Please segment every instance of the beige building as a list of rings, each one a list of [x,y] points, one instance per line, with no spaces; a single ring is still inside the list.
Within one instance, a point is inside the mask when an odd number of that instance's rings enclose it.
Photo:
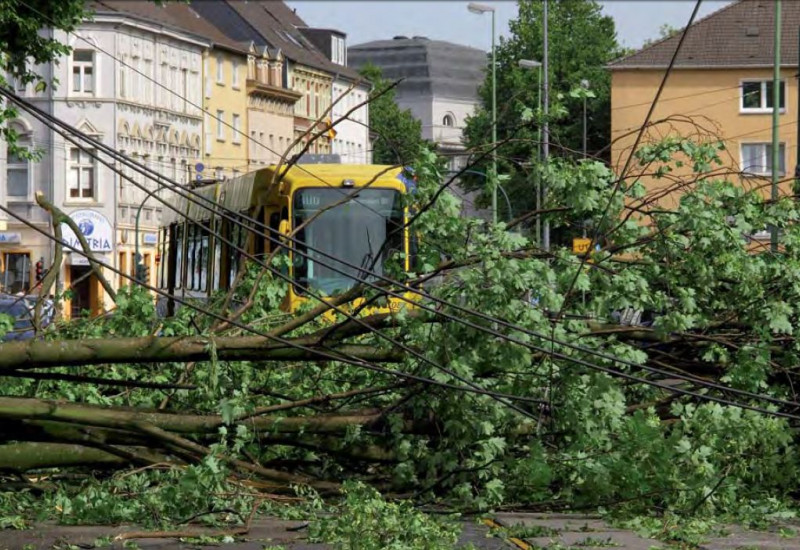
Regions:
[[[727,6],[691,26],[651,118],[652,125],[646,130],[643,143],[654,142],[668,136],[692,137],[698,140],[721,140],[726,148],[720,155],[725,165],[715,171],[748,188],[760,188],[768,195],[771,175],[771,143],[773,100],[772,75],[775,3],[771,0],[741,0]],[[611,162],[618,174],[631,155],[631,148],[676,48],[680,34],[658,42],[611,64]],[[780,126],[780,176],[783,181],[793,173],[797,158],[797,119],[798,91],[796,75],[798,71],[797,30],[800,26],[800,2],[783,2],[782,27]],[[643,177],[649,194],[664,193],[660,203],[674,205],[680,194],[673,192],[674,179]],[[632,177],[646,170],[634,160],[627,174]],[[790,190],[790,183],[781,183],[782,193]]]
[[[250,130],[250,169],[255,170],[261,165],[278,163],[281,156],[285,154],[294,139],[294,105],[301,96],[297,92],[283,87],[282,82],[283,69],[285,60],[280,50],[271,50],[267,47],[259,49],[252,45],[248,59],[247,91],[248,97],[248,123]]]

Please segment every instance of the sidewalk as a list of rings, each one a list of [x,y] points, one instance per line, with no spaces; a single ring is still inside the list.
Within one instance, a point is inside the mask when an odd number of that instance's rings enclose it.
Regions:
[[[648,550],[658,548],[670,548],[667,544],[640,536],[632,531],[613,528],[595,516],[558,514],[497,513],[487,524],[466,520],[459,544],[472,543],[475,548],[488,550],[531,549],[589,550],[614,548],[618,550]],[[132,541],[142,550],[197,550],[201,549],[262,550],[271,546],[281,546],[289,550],[320,550],[332,548],[324,544],[306,543],[307,531],[303,522],[263,518],[254,520],[249,533],[228,544],[214,543],[182,542],[175,538],[137,538]],[[136,531],[135,527],[79,526],[75,527],[40,524],[33,529],[21,531],[7,530],[0,532],[0,550],[64,550],[74,548],[124,548],[124,541],[115,541],[112,546],[94,546],[102,537],[113,537],[121,533]],[[748,531],[734,526],[725,529],[725,535],[711,535],[698,547],[704,550],[800,550],[800,528],[790,525],[782,531],[778,528],[765,532]],[[507,540],[489,535],[490,525],[506,527],[513,536]],[[190,530],[198,537],[210,531],[196,528]]]

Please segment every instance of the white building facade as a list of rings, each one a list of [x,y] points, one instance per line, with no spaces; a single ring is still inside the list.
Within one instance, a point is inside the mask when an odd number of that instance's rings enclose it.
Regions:
[[[203,121],[200,110],[202,87],[202,52],[209,45],[198,37],[177,33],[146,21],[121,14],[99,13],[72,34],[56,33],[55,38],[72,46],[72,54],[60,63],[38,68],[48,85],[55,78],[59,84],[37,93],[31,85],[20,92],[39,108],[170,179],[186,184],[200,155]],[[78,223],[99,260],[132,274],[137,246],[154,284],[157,262],[157,231],[162,204],[147,194],[156,188],[156,183],[123,167],[106,155],[92,149],[108,166],[20,109],[20,117],[12,123],[21,133],[22,143],[42,151],[41,160],[29,162],[0,153],[0,198],[12,211],[50,234],[49,217],[35,204],[34,195],[38,190]],[[51,265],[54,248],[51,240],[11,218],[0,226],[0,292],[35,292],[35,264],[40,260],[46,268]],[[59,279],[61,288],[72,290],[73,298],[64,308],[67,316],[84,310],[99,311],[109,302],[81,254],[67,253]],[[105,275],[114,288],[126,284],[125,279],[106,270]],[[116,173],[117,168],[131,177],[133,183]]]
[[[372,164],[369,130],[369,106],[367,102],[370,90],[368,83],[348,80],[338,76],[334,81],[332,91],[333,108],[332,109],[332,122],[340,121],[334,127],[335,134],[332,141],[332,153],[339,155],[343,164]]]

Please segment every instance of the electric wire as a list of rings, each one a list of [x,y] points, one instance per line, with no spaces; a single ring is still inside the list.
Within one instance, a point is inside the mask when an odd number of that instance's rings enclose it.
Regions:
[[[627,174],[634,156],[657,105],[688,33],[702,4],[702,0],[696,0],[695,5],[688,22],[682,32],[679,40],[642,124],[638,132],[629,154],[611,193],[595,230],[592,242],[597,242],[601,230],[616,196]],[[590,255],[587,254],[581,257],[579,265],[572,278],[565,294],[567,298],[572,292],[587,260]],[[557,319],[562,315],[564,307],[566,307],[567,300],[565,300],[558,312]],[[555,325],[551,334],[554,335]]]
[[[511,395],[493,391],[443,382],[405,372],[384,368],[340,351],[333,349],[333,353],[327,353],[284,338],[263,332],[196,305],[190,301],[164,291],[147,283],[138,280],[133,276],[97,258],[92,260],[99,266],[106,269],[113,273],[168,299],[174,300],[183,306],[190,308],[198,313],[232,325],[245,331],[278,343],[283,347],[301,350],[312,355],[389,375],[449,389],[482,395],[493,396],[514,400],[540,403],[539,399]],[[4,206],[0,203],[0,211],[13,218],[56,243],[55,237]],[[60,244],[71,251],[82,255],[84,250],[62,241]]]
[[[746,392],[725,386],[721,385],[716,385],[707,381],[693,377],[680,378],[682,377],[675,373],[668,371],[663,371],[653,367],[645,366],[630,362],[627,362],[618,358],[607,356],[606,355],[591,349],[573,345],[555,340],[550,340],[556,343],[568,347],[573,347],[591,354],[596,355],[609,360],[622,363],[626,363],[634,367],[665,375],[683,379],[694,383],[711,387],[724,391],[735,393],[740,393],[757,399],[769,401],[779,404],[794,406],[798,406],[798,404],[781,400],[777,400],[768,396]],[[500,337],[513,342],[530,348],[540,352],[549,353],[554,356],[571,362],[574,359],[564,355],[558,356],[553,354],[544,349],[536,347],[515,339],[511,339],[501,333],[495,331],[493,334]],[[488,319],[494,321],[498,321],[516,330],[520,330],[524,332],[532,333],[531,335],[546,339],[545,335],[540,335],[527,330],[523,328],[492,317],[484,316]],[[479,330],[487,331],[486,327],[482,327],[473,324],[460,321],[463,325],[470,326]],[[386,289],[372,285],[377,291],[386,292]],[[433,312],[433,313],[441,315],[441,312],[429,309],[426,305],[423,308]],[[401,295],[393,295],[406,301],[409,301]],[[390,282],[401,285],[401,283],[387,279]],[[359,281],[370,285],[369,281],[361,280]],[[247,252],[239,249],[243,253],[250,256]],[[450,320],[459,321],[457,318],[451,318]],[[347,263],[339,259],[336,260],[340,262]],[[324,263],[317,260],[320,264],[325,265]],[[329,267],[336,270],[336,267],[328,266]],[[345,315],[349,317],[348,313],[344,312]],[[242,226],[249,230],[253,230],[244,226]],[[201,198],[205,199],[205,197],[198,195]],[[474,314],[480,314],[477,312],[472,312]],[[408,289],[413,290],[409,286]],[[420,306],[423,304],[418,304],[416,305]],[[612,371],[616,373],[620,371]],[[471,312],[471,309],[466,311]],[[446,304],[456,306],[453,304]],[[269,239],[275,241],[274,239]]]
[[[756,394],[742,390],[738,390],[721,385],[714,385],[714,383],[688,375],[683,375],[672,373],[668,371],[664,371],[655,367],[645,366],[635,363],[623,360],[615,357],[609,356],[601,352],[580,346],[548,338],[544,335],[536,333],[515,325],[506,322],[498,318],[491,317],[482,315],[478,312],[439,300],[437,300],[446,305],[456,307],[461,310],[474,315],[478,315],[493,322],[500,322],[512,329],[522,331],[534,336],[568,347],[581,351],[609,360],[622,363],[659,374],[671,376],[704,385],[708,385],[722,391],[726,391],[738,393],[763,400],[771,400],[782,405],[797,406],[798,404],[775,399],[760,394]],[[275,272],[274,268],[267,266],[260,262],[246,251],[240,248],[223,238],[221,239],[232,246],[241,253],[272,272]],[[341,273],[347,275],[347,274],[337,268],[316,259],[317,262]],[[393,284],[402,285],[402,283],[383,277],[378,274],[373,273],[373,275],[378,276]],[[389,294],[401,299],[408,301],[407,299],[401,295],[395,294],[388,292]],[[387,293],[386,289],[372,285],[374,289]],[[486,328],[471,324],[466,325],[479,330]],[[195,195],[217,206],[220,206],[200,195]],[[347,264],[347,262],[343,262],[342,260],[326,254],[328,256],[334,258],[335,261]],[[249,231],[253,231],[246,225],[240,223],[238,224]],[[279,272],[278,275],[291,283],[291,281],[287,280],[285,275]],[[267,237],[274,243],[279,245],[278,241],[273,238]],[[359,282],[370,284],[369,282],[358,278]],[[441,315],[441,312],[428,309],[432,312]],[[136,166],[137,169],[148,168],[145,166]],[[351,318],[352,318],[348,313],[340,311],[342,313]],[[167,207],[176,210],[170,205],[165,203]],[[322,301],[321,297],[315,296],[318,300]],[[546,351],[539,348],[535,351]],[[253,218],[246,218],[254,222]],[[309,256],[305,254],[296,251],[302,255]],[[431,296],[426,294],[426,297],[432,298]],[[307,248],[313,249],[313,247],[309,247],[306,245]],[[405,288],[412,290],[409,286]],[[423,306],[424,310],[429,308]],[[135,165],[135,161],[130,162]],[[134,184],[138,186],[139,184],[134,182]],[[196,200],[194,204],[199,204]],[[296,239],[295,243],[300,243]],[[450,320],[456,320],[458,319],[452,318]],[[423,358],[423,360],[429,361],[428,360]],[[348,264],[352,266],[355,264]],[[123,177],[128,177],[123,175]],[[466,324],[462,321],[463,324]]]

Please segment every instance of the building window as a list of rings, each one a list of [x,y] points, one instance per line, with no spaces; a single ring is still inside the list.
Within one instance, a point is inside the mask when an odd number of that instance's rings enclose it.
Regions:
[[[241,117],[237,114],[232,114],[232,123],[233,131],[232,142],[237,144],[241,143]]]
[[[217,131],[216,136],[217,140],[224,141],[225,137],[224,126],[223,128],[224,118],[224,111],[218,109],[216,114],[217,122]]]
[[[232,60],[232,86],[235,88],[239,88],[239,64],[237,60]]]
[[[741,102],[740,107],[742,112],[771,112],[773,107],[773,82],[769,80],[761,81],[743,81],[741,87]],[[780,86],[779,110],[785,111],[786,105],[786,86],[784,81],[781,81]]]
[[[224,62],[222,56],[216,56],[216,80],[217,84],[224,84],[224,68],[223,64]]]
[[[28,159],[22,157],[21,155],[9,152],[7,160],[7,195],[11,198],[27,198],[29,194],[29,170],[30,164]],[[19,144],[20,148],[25,145]]]
[[[741,145],[742,166],[742,170],[745,174],[760,175],[772,175],[772,147],[771,143],[747,143]],[[781,176],[786,174],[786,158],[785,143],[779,144],[779,173]]]
[[[68,186],[70,198],[91,199],[95,197],[94,193],[95,171],[96,167],[93,157],[87,152],[77,148],[70,148],[70,159],[68,165]],[[92,154],[95,150],[90,150]]]
[[[451,127],[455,126],[455,121],[454,117],[450,114],[446,114],[443,118],[442,124],[447,127]]]
[[[331,51],[331,58],[332,62],[341,65],[346,65],[345,50],[345,41],[343,37],[332,36]]]
[[[5,270],[2,274],[2,285],[3,289],[6,293],[13,294],[21,292],[28,292],[30,289],[30,284],[31,276],[30,271],[31,267],[30,262],[30,258],[28,253],[6,253],[3,257]]]
[[[72,66],[73,82],[72,86],[73,92],[89,94],[94,91],[94,55],[92,50],[73,50]]]

